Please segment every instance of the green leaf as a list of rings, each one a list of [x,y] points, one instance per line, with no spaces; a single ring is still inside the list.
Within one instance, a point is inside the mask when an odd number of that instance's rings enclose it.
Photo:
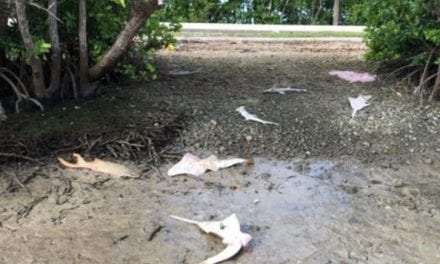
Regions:
[[[425,30],[424,32],[426,39],[434,43],[435,45],[440,46],[440,29],[427,29],[429,30]]]
[[[154,65],[153,65],[149,63],[148,63],[145,65],[147,70],[151,73],[154,73],[156,69],[155,69]]]
[[[125,8],[126,7],[125,0],[111,0],[114,2],[117,4],[118,4]]]
[[[46,43],[43,39],[40,39],[35,42],[34,52],[33,50],[34,54],[34,55],[38,56],[44,54],[51,52],[50,51],[51,45],[50,43]]]

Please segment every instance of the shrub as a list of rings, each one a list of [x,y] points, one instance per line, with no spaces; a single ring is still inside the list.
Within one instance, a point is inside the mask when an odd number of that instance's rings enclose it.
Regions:
[[[406,62],[406,68],[414,68],[412,73],[417,73],[419,82],[413,93],[422,96],[431,88],[431,100],[436,94],[440,85],[440,0],[390,0],[386,1],[374,0],[367,0],[354,9],[357,14],[352,17],[360,22],[364,22],[367,25],[365,39],[369,50],[366,55],[367,59],[389,62],[395,61]]]

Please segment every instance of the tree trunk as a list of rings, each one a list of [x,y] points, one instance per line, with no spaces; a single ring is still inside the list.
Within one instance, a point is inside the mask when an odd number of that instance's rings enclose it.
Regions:
[[[50,84],[49,89],[46,90],[46,96],[51,98],[55,92],[59,90],[60,85],[61,71],[61,51],[58,32],[58,23],[55,16],[57,16],[57,0],[49,0],[48,5],[49,5],[48,9],[50,13],[48,18],[49,22],[49,33],[51,41],[51,80]]]
[[[128,21],[131,20],[132,17],[135,11],[135,4],[134,4],[136,0],[129,0],[129,2],[127,3],[130,8],[129,11],[127,19]]]
[[[4,108],[3,109],[2,105],[0,100],[0,122],[5,121],[7,118]]]
[[[272,0],[269,2],[268,11],[267,17],[268,16],[269,18],[272,14],[273,8],[273,4]]]
[[[317,22],[321,11],[323,6],[322,0],[320,0],[318,4],[318,6],[316,12],[314,12],[316,3],[316,1],[313,1],[314,5],[313,3],[312,11],[314,14],[311,21],[311,24],[316,24],[316,22]]]
[[[99,79],[111,71],[112,71],[121,58],[123,54],[127,51],[131,43],[133,38],[158,6],[158,0],[151,0],[146,2],[145,0],[137,0],[133,2],[135,6],[134,11],[130,20],[126,24],[124,28],[118,36],[117,40],[115,42],[112,46],[95,65],[90,68],[88,72],[89,76],[89,81],[95,81]]]
[[[5,1],[0,1],[0,36],[4,36],[6,35],[7,27],[7,21],[9,12],[8,11],[8,3]],[[4,49],[0,49],[0,67],[5,66],[6,62],[6,56],[5,51]]]
[[[286,0],[283,6],[282,13],[284,16],[287,15],[285,14],[290,0]]]
[[[27,55],[28,63],[32,69],[32,75],[33,91],[37,99],[45,98],[45,86],[43,69],[42,64],[40,60],[34,53],[34,45],[30,31],[26,14],[26,8],[24,0],[15,0],[16,11],[17,15],[19,29],[24,43]]]
[[[340,15],[340,0],[334,0],[333,13],[333,25],[339,25]]]
[[[82,97],[86,97],[92,95],[94,91],[89,84],[88,75],[88,56],[87,33],[87,17],[86,0],[79,0],[79,22],[78,26],[79,38],[79,65],[80,89]]]

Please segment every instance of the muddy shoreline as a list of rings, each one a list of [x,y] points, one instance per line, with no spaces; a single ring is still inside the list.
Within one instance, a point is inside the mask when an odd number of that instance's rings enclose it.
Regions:
[[[54,159],[58,155],[69,157],[71,151],[59,152],[43,157],[42,164],[21,161],[0,164],[0,229],[1,263],[104,263],[187,264],[198,263],[222,250],[224,246],[219,239],[201,232],[195,227],[170,219],[170,214],[198,220],[220,220],[236,212],[243,230],[253,236],[252,245],[227,263],[440,263],[440,165],[439,161],[440,141],[437,134],[440,109],[437,104],[422,105],[412,100],[405,87],[383,81],[377,66],[361,59],[365,48],[356,43],[324,43],[302,44],[231,42],[218,43],[182,43],[175,53],[160,52],[157,57],[159,80],[133,84],[108,91],[103,97],[113,102],[124,102],[127,106],[127,120],[134,119],[151,127],[163,125],[159,116],[184,118],[169,144],[161,150],[160,162],[151,162],[151,157],[141,151],[137,157],[113,155],[109,148],[95,149],[86,144],[76,150],[90,157],[102,157],[135,169],[139,172],[139,178],[112,179],[105,175],[88,171],[61,168]],[[214,154],[220,157],[253,157],[254,166],[241,165],[196,177],[183,176],[167,177],[167,171],[187,150],[203,157]],[[350,84],[327,74],[332,69],[366,71],[379,74],[379,81],[366,84]],[[372,103],[352,120],[347,98],[361,93],[373,95]],[[241,105],[262,118],[280,123],[277,127],[247,122],[234,110]],[[283,95],[269,95],[260,93],[274,84],[308,89],[307,93]],[[179,76],[169,75],[170,70],[198,71],[194,74]],[[66,123],[76,121],[74,116],[65,115]],[[85,103],[78,106],[87,111],[93,105]],[[91,138],[100,136],[99,132],[88,134]]]

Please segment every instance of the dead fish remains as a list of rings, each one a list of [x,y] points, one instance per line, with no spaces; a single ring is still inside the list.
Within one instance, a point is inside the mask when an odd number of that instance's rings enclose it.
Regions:
[[[241,106],[237,108],[236,111],[240,113],[241,117],[242,116],[247,120],[253,121],[265,124],[280,125],[277,123],[273,122],[264,120],[259,118],[255,115],[248,112],[247,111],[244,106]]]
[[[71,163],[59,157],[58,156],[58,161],[66,167],[71,168],[82,168],[89,169],[96,172],[107,173],[114,177],[119,178],[123,176],[136,177],[130,169],[123,165],[107,161],[102,160],[97,158],[90,162],[86,161],[82,158],[80,154],[74,153],[73,155],[77,161],[76,163]]]
[[[168,72],[169,75],[176,76],[182,76],[189,75],[201,72],[201,68],[199,68],[193,71],[183,70],[172,70]]]
[[[364,83],[368,82],[372,82],[375,81],[377,76],[372,74],[363,72],[359,73],[360,72],[346,71],[330,71],[329,73],[330,75],[334,75],[338,77],[351,83],[358,82]]]
[[[368,101],[373,97],[370,95],[359,95],[358,97],[354,98],[355,97],[350,97],[348,98],[350,103],[351,108],[353,109],[352,112],[352,118],[354,118],[354,117],[358,111],[364,108],[369,105],[371,104]]]
[[[229,259],[234,256],[240,251],[242,247],[246,247],[252,239],[251,235],[242,232],[240,228],[240,224],[236,214],[233,214],[221,221],[196,221],[176,216],[171,215],[172,218],[189,223],[197,225],[201,229],[205,232],[214,234],[223,239],[222,243],[228,245],[223,251],[216,255],[200,263],[201,264],[213,264],[221,262]]]
[[[284,88],[278,88],[272,87],[274,88],[267,89],[262,92],[265,93],[277,93],[283,95],[287,93],[288,93],[297,92],[295,93],[307,92],[307,89],[297,88],[286,87]]]
[[[220,160],[214,155],[209,156],[208,158],[202,159],[197,156],[190,153],[186,153],[181,160],[168,170],[168,175],[173,176],[183,174],[187,174],[196,176],[200,176],[208,170],[214,171],[218,171],[220,169],[229,167],[238,164],[243,163],[252,164],[252,160],[248,159],[236,158],[232,159]]]

